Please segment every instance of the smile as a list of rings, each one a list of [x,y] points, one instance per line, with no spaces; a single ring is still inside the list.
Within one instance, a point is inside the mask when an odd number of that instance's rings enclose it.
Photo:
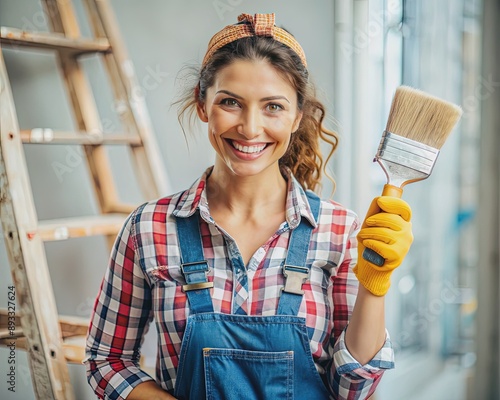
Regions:
[[[267,144],[262,144],[251,146],[244,146],[234,141],[230,140],[230,144],[236,149],[241,152],[248,154],[260,153],[261,152],[266,148]]]

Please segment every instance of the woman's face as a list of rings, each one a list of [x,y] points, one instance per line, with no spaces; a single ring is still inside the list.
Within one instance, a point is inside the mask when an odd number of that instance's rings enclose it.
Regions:
[[[279,172],[278,160],[286,153],[292,133],[298,128],[301,117],[297,104],[297,93],[293,86],[277,72],[275,68],[265,61],[246,61],[238,60],[218,71],[214,84],[206,90],[206,103],[198,105],[197,111],[201,120],[208,123],[209,139],[217,154],[216,166],[226,168],[233,174],[239,176],[253,176],[274,167]]]

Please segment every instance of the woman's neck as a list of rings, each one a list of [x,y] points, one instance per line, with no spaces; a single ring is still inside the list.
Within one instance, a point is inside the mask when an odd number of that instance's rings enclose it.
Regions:
[[[287,190],[287,182],[281,174],[278,165],[270,167],[256,175],[243,177],[237,176],[228,169],[216,164],[208,179],[207,186],[208,203],[211,210],[223,211],[249,218],[256,217],[262,217],[262,214],[283,212],[285,209]]]

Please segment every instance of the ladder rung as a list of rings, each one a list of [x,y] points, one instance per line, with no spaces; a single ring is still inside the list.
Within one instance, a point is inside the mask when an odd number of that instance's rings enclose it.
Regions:
[[[86,336],[79,336],[77,337],[73,337],[62,343],[63,350],[66,361],[70,363],[81,364],[85,356],[85,346]],[[15,349],[16,351],[20,349],[27,350],[28,346],[26,338],[24,336],[20,336],[15,338],[11,337],[3,337],[5,333],[3,330],[0,330],[0,346],[4,346],[9,347],[12,341],[15,339]]]
[[[90,322],[89,318],[85,318],[73,316],[59,316],[59,322],[61,333],[63,338],[67,338],[77,336],[86,336]]]
[[[112,213],[129,214],[134,211],[137,207],[137,204],[117,203],[113,204],[108,206],[108,208],[109,212]]]
[[[85,336],[81,336],[73,337],[63,341],[62,346],[65,358],[67,362],[77,364],[81,364],[85,357],[86,334]],[[28,346],[26,338],[23,336],[15,338],[15,345],[16,351],[21,349],[23,350],[27,350]],[[0,346],[9,347],[13,339],[11,338],[2,338],[3,331],[0,331]],[[141,368],[145,369],[144,363],[145,359],[142,355],[140,359]],[[154,375],[154,370],[150,370],[147,372],[153,372]]]
[[[27,341],[25,336],[21,335],[21,336],[15,338],[15,342],[16,350],[21,349],[26,350],[27,348]],[[0,332],[0,346],[4,346],[9,347],[10,343],[13,339],[9,338],[6,338],[5,339],[3,329],[1,334]]]
[[[24,336],[22,329],[20,327],[16,327],[16,329],[14,330],[10,330],[6,328],[1,328],[0,331],[0,340],[4,340],[6,341],[11,340],[15,340]]]
[[[86,336],[79,336],[75,337],[71,337],[69,340],[64,340],[63,344],[63,348],[65,359],[66,357],[67,362],[78,364],[82,363],[85,357],[85,352]]]
[[[3,308],[1,309],[0,310],[0,329],[7,329],[7,328],[9,324],[9,313],[7,309]],[[16,327],[20,327],[20,316],[18,312],[17,311],[15,316],[13,320],[11,320],[11,325],[13,322]]]
[[[15,28],[5,27],[1,27],[0,34],[2,45],[6,45],[12,47],[28,47],[71,52],[79,54],[88,53],[104,53],[110,51],[111,47],[108,40],[103,38],[90,39],[86,38],[70,38],[58,33],[34,32],[30,32]]]
[[[58,319],[63,340],[63,349],[65,358],[68,362],[73,363],[81,364],[85,355],[85,345],[88,327],[90,319],[81,317],[60,315]],[[22,317],[20,313],[16,313],[15,320],[15,329],[12,334],[8,327],[8,309],[0,309],[0,346],[10,346],[13,340],[15,342],[16,350],[20,349],[27,350],[27,341],[21,328],[20,321]],[[144,360],[141,356],[141,361],[143,364]]]
[[[86,336],[89,324],[89,318],[85,318],[76,316],[59,315],[58,319],[62,337],[67,338],[75,336]],[[7,309],[3,308],[0,311],[0,339],[4,333],[8,330],[9,325],[9,314]],[[14,319],[10,321],[12,326],[13,323],[17,333],[21,328],[21,313],[16,312]]]
[[[124,144],[134,146],[141,146],[142,142],[139,136],[134,136],[130,134],[97,134],[93,135],[83,132],[52,131],[52,129],[40,128],[35,128],[30,130],[24,130],[20,131],[21,138],[24,143],[49,144],[69,144],[92,145],[101,145],[105,144],[114,145],[119,145]]]
[[[39,221],[37,232],[27,232],[28,236],[31,237],[38,233],[43,241],[48,241],[63,240],[71,238],[83,237],[99,235],[116,235],[123,225],[126,215],[124,214],[104,214],[106,215],[84,217],[59,219]]]

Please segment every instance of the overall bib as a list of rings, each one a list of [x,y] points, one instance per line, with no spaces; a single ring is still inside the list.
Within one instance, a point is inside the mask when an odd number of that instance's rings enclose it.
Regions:
[[[312,400],[329,399],[329,394],[315,366],[310,349],[308,333],[304,318],[297,317],[303,294],[301,287],[309,274],[309,269],[306,265],[307,252],[313,227],[305,219],[292,231],[286,260],[283,269],[286,283],[280,298],[276,316],[255,316],[214,313],[210,293],[213,283],[207,280],[208,265],[203,256],[198,213],[190,217],[176,219],[182,260],[182,268],[187,284],[182,288],[186,293],[191,310],[182,342],[174,396],[179,399],[199,400],[203,399],[226,400],[264,400],[291,399]],[[320,200],[315,194],[307,192],[314,219],[318,219]]]

